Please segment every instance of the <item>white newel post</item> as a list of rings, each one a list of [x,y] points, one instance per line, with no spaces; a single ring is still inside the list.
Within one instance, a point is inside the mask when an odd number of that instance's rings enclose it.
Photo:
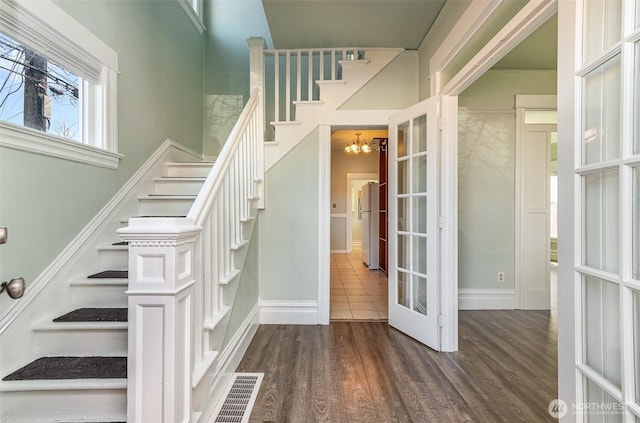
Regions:
[[[194,270],[194,243],[201,229],[183,218],[132,218],[128,227],[118,230],[121,237],[129,243],[128,334],[128,402],[127,419],[128,423],[176,423],[189,422],[191,417],[191,383],[192,337]]]
[[[264,156],[265,122],[265,105],[264,101],[265,95],[265,61],[264,52],[266,45],[265,40],[261,37],[252,37],[247,40],[250,52],[250,92],[252,93],[258,89],[259,96],[257,108],[257,122],[259,141],[258,158],[258,174],[262,179],[264,176]],[[259,197],[258,204],[258,209],[264,209],[265,205],[264,200],[264,181],[257,181]]]

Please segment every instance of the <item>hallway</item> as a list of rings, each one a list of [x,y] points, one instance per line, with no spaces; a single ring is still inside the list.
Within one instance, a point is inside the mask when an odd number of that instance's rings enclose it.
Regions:
[[[350,321],[354,320],[371,321],[388,320],[388,298],[387,277],[380,270],[369,270],[364,264],[360,255],[360,245],[354,244],[352,253],[342,254],[335,253],[331,254],[330,285],[330,321]]]

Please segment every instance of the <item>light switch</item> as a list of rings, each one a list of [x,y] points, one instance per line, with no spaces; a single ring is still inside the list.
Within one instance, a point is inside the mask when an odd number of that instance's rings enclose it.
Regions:
[[[0,244],[4,244],[7,242],[8,238],[8,229],[5,227],[0,227]]]

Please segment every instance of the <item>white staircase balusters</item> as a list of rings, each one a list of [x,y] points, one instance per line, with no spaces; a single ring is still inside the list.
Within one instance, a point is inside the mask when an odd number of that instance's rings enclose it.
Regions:
[[[289,122],[296,119],[295,108],[291,108],[294,103],[315,101],[319,100],[319,91],[314,89],[316,81],[334,81],[340,79],[340,61],[363,59],[366,53],[363,49],[355,48],[323,49],[265,50],[263,45],[255,43],[259,50],[263,50],[264,58],[263,72],[272,75],[273,89],[267,90],[268,94],[265,98],[267,107],[266,112],[268,118],[274,122]],[[325,56],[330,60],[325,68]],[[305,85],[307,87],[306,91],[302,89]],[[254,46],[250,42],[250,47]]]
[[[290,151],[306,136],[320,124],[352,125],[356,124],[369,125],[373,114],[380,111],[380,115],[388,116],[388,112],[373,108],[369,110],[353,110],[341,107],[399,55],[405,50],[401,48],[346,48],[279,50],[266,50],[264,40],[260,38],[250,38],[248,42],[250,49],[250,62],[251,88],[264,92],[264,115],[269,125],[263,127],[265,131],[265,138],[269,140],[265,145],[265,170],[269,169]]]
[[[221,356],[225,334],[253,226],[253,218],[261,205],[264,159],[262,102],[260,90],[256,88],[185,217],[150,217],[132,218],[128,226],[117,231],[129,244],[129,337],[128,404],[127,421],[131,423],[152,421],[189,422],[218,398],[208,398],[222,364],[217,362]]]

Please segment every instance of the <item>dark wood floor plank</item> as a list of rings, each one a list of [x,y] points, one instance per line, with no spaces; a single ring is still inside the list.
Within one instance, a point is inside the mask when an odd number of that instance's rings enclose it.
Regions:
[[[555,318],[549,312],[509,311],[462,311],[459,320],[459,351],[455,353],[437,353],[382,322],[335,322],[327,326],[264,325],[259,328],[237,371],[264,372],[265,376],[251,418],[251,422],[483,422],[537,422],[554,421],[547,411],[548,402],[557,397],[557,364]]]

